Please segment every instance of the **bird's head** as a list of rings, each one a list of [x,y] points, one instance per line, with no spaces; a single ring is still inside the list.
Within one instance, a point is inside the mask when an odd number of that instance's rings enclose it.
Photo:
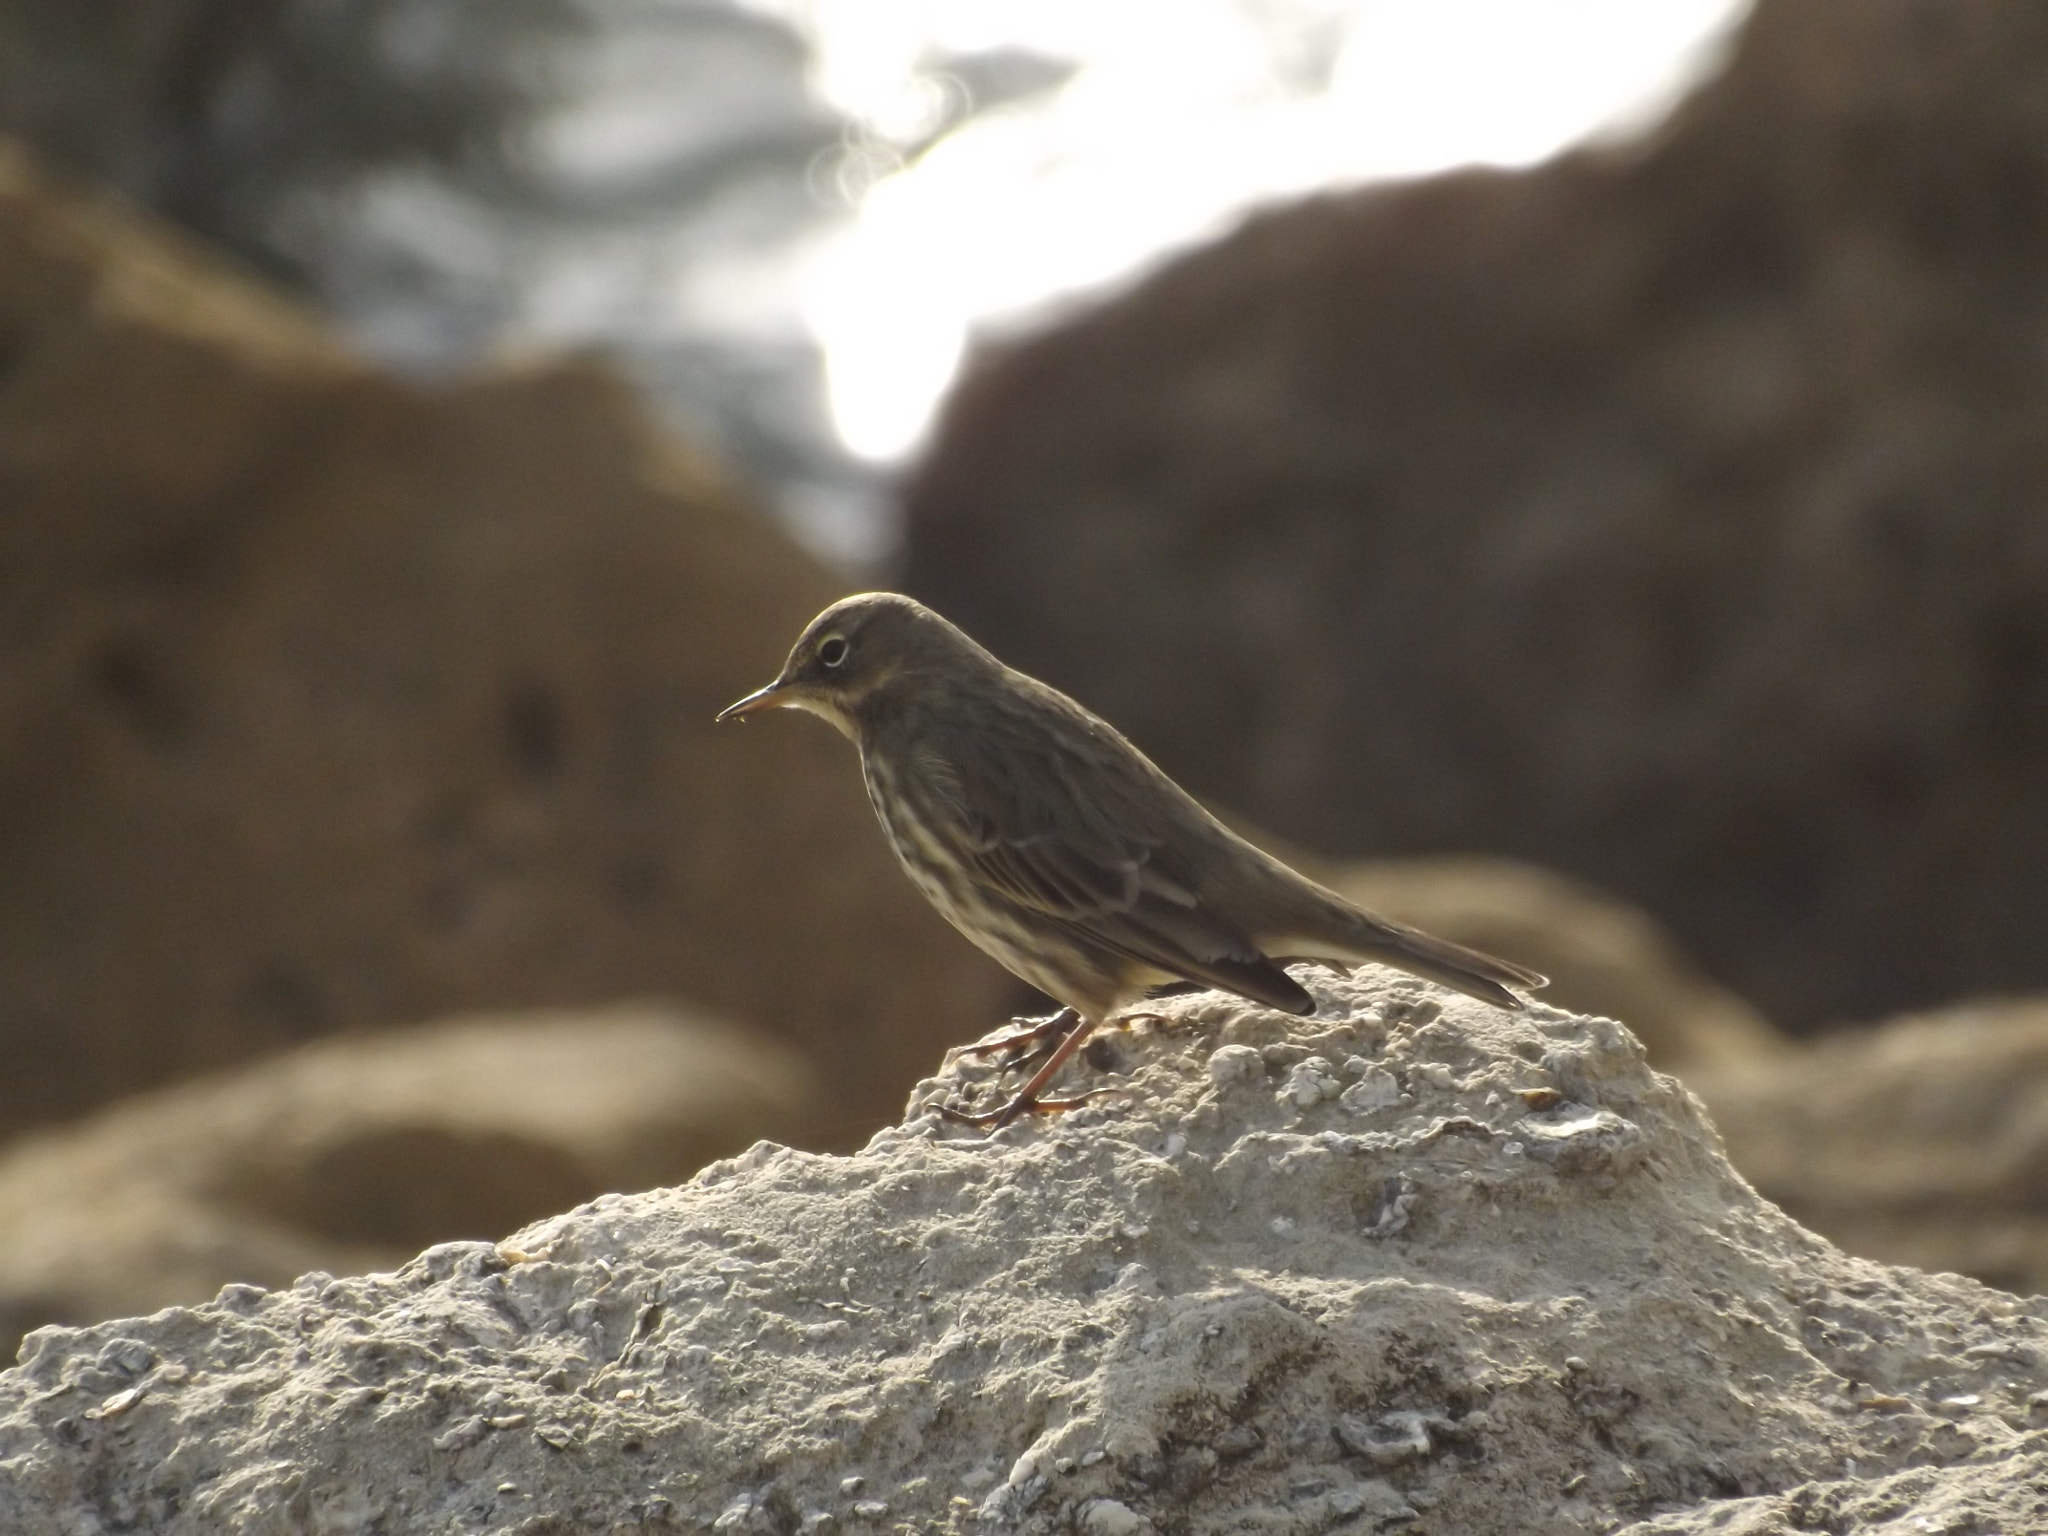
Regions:
[[[835,603],[812,620],[794,645],[778,678],[726,708],[716,718],[721,721],[776,707],[799,708],[820,716],[858,742],[862,720],[915,681],[984,667],[999,669],[999,663],[957,627],[914,600],[891,592],[858,593]]]

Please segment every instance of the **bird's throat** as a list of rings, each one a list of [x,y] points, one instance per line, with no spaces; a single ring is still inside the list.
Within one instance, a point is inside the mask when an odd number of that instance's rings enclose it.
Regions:
[[[799,694],[789,699],[789,707],[805,710],[828,722],[849,739],[858,743],[858,733],[851,718],[833,702],[818,696]]]

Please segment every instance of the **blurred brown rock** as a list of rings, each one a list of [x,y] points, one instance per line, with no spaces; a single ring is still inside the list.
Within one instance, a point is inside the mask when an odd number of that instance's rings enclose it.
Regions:
[[[1099,708],[1184,782],[1305,844],[1361,856],[1487,851],[1578,874],[1657,914],[1712,974],[1789,1028],[2048,983],[2048,518],[2048,15],[2032,0],[1760,0],[1731,65],[1646,146],[1576,154],[1527,173],[1474,172],[1305,202],[1262,216],[1089,315],[988,355],[962,384],[909,494],[907,584],[1004,656]]]
[[[814,1059],[835,1089],[807,1140],[842,1143],[895,1114],[911,1081],[1004,1012],[1008,979],[953,935],[901,878],[874,827],[845,743],[824,730],[712,727],[714,711],[772,675],[794,633],[842,587],[692,455],[652,429],[623,386],[591,367],[560,366],[415,389],[349,360],[308,317],[147,221],[47,186],[11,152],[0,156],[0,1045],[0,1131],[67,1115],[122,1093],[350,1026],[488,1008],[672,994],[772,1030]]]
[[[1317,870],[1316,877],[1367,908],[1446,938],[1525,964],[1550,977],[1552,984],[1538,995],[1543,1003],[1624,1022],[1643,1043],[1657,1069],[1688,1076],[1696,1067],[1768,1060],[1786,1044],[1773,1028],[1736,996],[1704,977],[1664,930],[1646,914],[1580,881],[1506,860],[1463,858],[1367,861]]]
[[[49,1321],[83,1322],[205,1300],[230,1281],[277,1287],[312,1269],[344,1274],[398,1266],[426,1244],[459,1238],[497,1239],[532,1220],[604,1193],[680,1181],[712,1158],[800,1129],[819,1098],[816,1074],[790,1049],[655,1005],[617,1005],[591,1012],[462,1018],[409,1030],[315,1042],[272,1062],[132,1098],[73,1125],[27,1134],[0,1157],[0,1358],[11,1358],[20,1333]]]
[[[1929,1270],[1961,1272],[2026,1295],[2048,1291],[2048,1000],[2035,998],[1983,1003],[1895,1021],[1868,1032],[1841,1032],[1782,1058],[1743,1065],[1725,1063],[1686,1072],[1686,1082],[1708,1103],[1734,1165],[1766,1196],[1852,1253]]]

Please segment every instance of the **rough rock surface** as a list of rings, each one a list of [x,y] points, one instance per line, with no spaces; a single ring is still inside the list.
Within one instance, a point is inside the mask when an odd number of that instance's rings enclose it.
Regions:
[[[674,995],[798,1043],[836,1085],[815,1143],[852,1145],[889,1118],[937,1052],[1005,1012],[1010,981],[949,930],[902,879],[876,830],[843,740],[797,721],[713,729],[715,710],[770,677],[800,625],[843,588],[689,451],[655,432],[623,386],[589,367],[561,366],[414,389],[349,361],[309,317],[149,222],[46,185],[14,154],[0,154],[0,1058],[0,1133],[343,1028],[491,1009]]]
[[[1472,1536],[1600,1531],[2032,1530],[2048,1515],[2048,1307],[1971,1283],[1848,1258],[1763,1201],[1729,1168],[1695,1100],[1650,1069],[1624,1028],[1538,1006],[1514,1017],[1370,970],[1342,979],[1303,969],[1323,1008],[1305,1021],[1202,993],[1166,1003],[1161,1022],[1104,1038],[1088,1070],[1123,1093],[986,1140],[921,1110],[847,1158],[759,1146],[678,1189],[602,1199],[504,1241],[437,1246],[393,1276],[307,1276],[286,1292],[231,1288],[211,1304],[82,1330],[34,1333],[0,1386],[0,1528],[29,1531],[296,1532],[604,1530],[1307,1533],[1398,1528]],[[919,1090],[915,1105],[989,1084],[988,1066],[956,1067]]]
[[[490,1237],[599,1194],[676,1182],[765,1135],[796,1136],[817,1107],[816,1079],[789,1048],[666,1008],[625,1005],[579,1012],[472,1018],[315,1042],[275,1060],[128,1098],[75,1124],[26,1134],[0,1154],[0,1346],[9,1356],[25,1331],[49,1322],[83,1323],[207,1299],[230,1281],[280,1285],[311,1269],[350,1272],[395,1266],[435,1240]]]
[[[1760,0],[1730,67],[1641,150],[1579,154],[1525,173],[1475,173],[1306,202],[1267,215],[1076,321],[993,354],[960,386],[909,497],[907,584],[1004,656],[1097,707],[1190,787],[1308,846],[1349,855],[1504,854],[1582,876],[1653,912],[1716,977],[1793,1030],[2048,986],[2048,796],[2040,793],[2048,740],[2048,274],[2048,11],[2033,0]]]
[[[1709,1104],[1734,1162],[1770,1199],[1849,1250],[1883,1260],[1964,1273],[2022,1293],[2048,1292],[2048,1000],[2020,999],[1976,1004],[1828,1037],[1803,1050],[1767,1061],[1702,1063],[1686,1080]]]

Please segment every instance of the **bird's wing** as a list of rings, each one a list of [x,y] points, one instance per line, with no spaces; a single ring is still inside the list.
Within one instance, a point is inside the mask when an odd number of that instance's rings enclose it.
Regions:
[[[992,732],[946,765],[957,792],[939,797],[973,874],[1007,898],[1056,921],[1075,934],[1156,970],[1233,992],[1295,1013],[1311,1012],[1314,1005],[1308,993],[1243,934],[1206,909],[1176,868],[1169,835],[1132,805],[1131,771],[1115,755],[1131,750],[1120,741],[1027,729]]]

